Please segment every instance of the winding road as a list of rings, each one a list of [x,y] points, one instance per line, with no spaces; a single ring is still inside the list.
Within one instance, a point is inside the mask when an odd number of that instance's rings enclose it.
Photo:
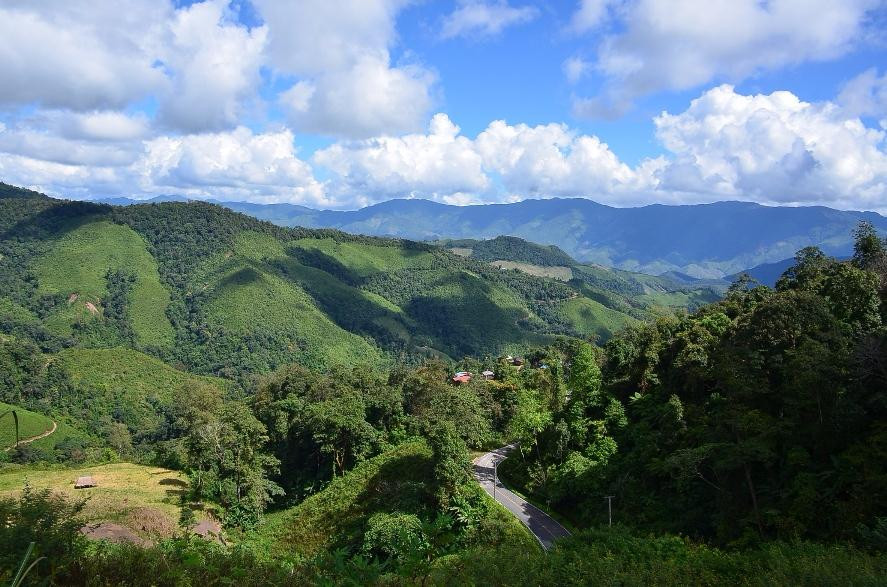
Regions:
[[[504,487],[500,480],[496,485],[494,490],[494,466],[506,458],[509,452],[514,449],[515,445],[508,445],[482,455],[473,461],[473,473],[476,480],[486,492],[507,509],[525,525],[540,543],[545,550],[551,549],[556,540],[569,536],[570,532],[550,516],[538,508]]]

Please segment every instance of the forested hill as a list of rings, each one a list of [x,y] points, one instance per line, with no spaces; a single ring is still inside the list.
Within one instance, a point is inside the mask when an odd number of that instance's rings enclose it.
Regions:
[[[387,365],[396,360],[416,361],[429,356],[459,357],[504,354],[549,341],[557,335],[606,339],[632,321],[717,299],[718,291],[676,285],[630,286],[602,267],[594,277],[579,273],[569,282],[496,267],[425,243],[351,235],[334,230],[279,227],[211,204],[170,202],[122,207],[54,199],[8,186],[0,200],[0,331],[36,340],[47,348],[128,346],[143,350],[196,372],[226,376],[265,371],[293,361],[315,368],[358,362]]]
[[[791,259],[796,251],[806,246],[816,246],[831,256],[848,256],[853,248],[850,233],[860,220],[869,220],[882,234],[887,233],[887,218],[872,212],[841,211],[823,207],[773,207],[741,202],[722,202],[700,205],[653,205],[635,208],[614,208],[581,198],[532,200],[508,204],[460,206],[445,205],[422,200],[392,200],[355,211],[320,211],[284,204],[269,206],[239,203],[224,203],[229,207],[281,225],[338,228],[352,233],[393,236],[421,240],[464,239],[491,239],[500,235],[511,235],[547,245],[555,245],[577,260],[656,275],[671,271],[678,271],[695,277],[718,278],[760,265]]]

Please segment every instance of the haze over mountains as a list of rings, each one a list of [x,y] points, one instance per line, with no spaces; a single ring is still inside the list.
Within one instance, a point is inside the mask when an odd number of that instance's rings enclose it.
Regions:
[[[290,204],[260,204],[241,202],[223,202],[226,207],[279,225],[339,229],[349,233],[423,240],[458,239],[487,239],[502,235],[517,236],[537,243],[556,245],[577,260],[656,275],[674,271],[698,278],[721,278],[762,265],[780,263],[805,246],[817,246],[829,255],[848,256],[852,248],[852,231],[861,219],[871,221],[880,232],[887,232],[887,218],[873,212],[842,211],[824,207],[772,207],[746,202],[719,202],[710,204],[677,206],[653,205],[635,208],[614,208],[583,198],[527,200],[518,203],[456,206],[415,199],[396,199],[353,211],[321,211]],[[133,202],[122,197],[104,201],[120,205]]]

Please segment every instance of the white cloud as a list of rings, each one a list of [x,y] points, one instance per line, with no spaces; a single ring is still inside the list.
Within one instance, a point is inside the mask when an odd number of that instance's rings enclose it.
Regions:
[[[453,124],[445,114],[437,114],[432,119],[428,134],[413,134],[400,137],[384,137],[352,143],[338,143],[315,153],[314,162],[334,172],[339,178],[337,191],[344,197],[362,205],[392,197],[416,196],[442,200],[464,193],[481,194],[489,187],[489,180],[482,170],[482,160],[469,139],[459,135],[459,128]]]
[[[0,7],[0,76],[4,81],[0,86],[0,102],[8,105],[38,103],[46,106],[89,110],[121,107],[163,87],[165,80],[163,73],[155,67],[152,50],[157,48],[158,32],[171,13],[170,3],[160,0],[97,0],[86,7],[79,3],[62,0],[32,2],[25,0],[9,0]]]
[[[280,95],[280,101],[289,116],[289,122],[298,130],[349,138],[366,138],[380,134],[395,134],[419,130],[432,104],[432,88],[437,76],[419,64],[392,66],[389,49],[396,42],[395,21],[398,12],[408,4],[408,0],[348,0],[333,3],[322,0],[285,1],[281,0],[254,0],[268,27],[268,55],[270,63],[279,73],[299,77],[298,81]]]
[[[36,104],[51,108],[65,108],[84,111],[122,108],[150,97],[160,101],[159,118],[163,124],[177,130],[193,131],[214,130],[237,125],[240,103],[255,93],[266,31],[262,26],[251,31],[227,19],[227,0],[209,0],[176,10],[168,0],[97,0],[88,2],[63,0],[32,2],[12,0],[0,8],[0,34],[5,39],[0,49],[0,76],[9,82],[0,85],[0,104],[11,106]]]
[[[495,121],[475,139],[475,145],[483,159],[485,168],[499,175],[507,191],[528,196],[588,196],[609,200],[612,194],[635,188],[638,179],[633,171],[616,157],[605,143],[595,136],[577,135],[561,124],[551,124],[532,127],[522,124],[511,126],[502,121]]]
[[[522,124],[512,126],[502,121],[494,121],[473,140],[459,134],[459,129],[443,114],[437,114],[432,120],[428,134],[414,134],[398,138],[388,137],[353,143],[337,144],[316,153],[313,161],[339,176],[333,183],[339,193],[359,194],[361,205],[392,197],[420,197],[455,203],[511,201],[519,197],[591,196],[607,201],[633,197],[628,192],[647,188],[652,173],[633,170],[619,160],[597,137],[575,134],[564,125],[552,124],[533,127]]]
[[[685,90],[720,79],[739,81],[760,72],[809,61],[833,59],[847,52],[862,35],[867,12],[879,4],[880,0],[771,0],[767,2],[756,0],[635,0],[625,4],[619,11],[624,30],[604,37],[597,49],[596,70],[607,79],[607,89],[598,97],[577,100],[574,109],[580,115],[609,117],[620,114],[639,96],[662,90]],[[599,2],[584,2],[575,18],[588,24],[578,28],[596,27],[603,10]]]
[[[871,68],[858,75],[846,83],[836,100],[845,110],[848,114],[856,116],[887,117],[887,77],[887,72],[879,77],[876,68]],[[887,128],[887,118],[882,119],[882,127]]]
[[[161,122],[174,128],[192,132],[229,128],[236,125],[242,101],[254,95],[259,84],[259,70],[266,37],[266,27],[260,27],[249,31],[244,27],[226,22],[227,0],[212,0],[178,11],[170,25],[170,46],[166,52],[165,63],[173,72],[172,88],[164,98],[159,114]]]
[[[367,57],[354,64],[351,69],[324,74],[311,81],[300,81],[280,95],[280,102],[288,115],[288,119],[294,127],[303,131],[354,138],[363,138],[386,134],[396,134],[420,129],[431,104],[429,88],[434,82],[434,76],[422,67],[410,66],[391,68],[386,61]]]
[[[495,121],[473,139],[462,135],[444,114],[435,115],[429,133],[336,144],[316,153],[313,162],[331,172],[330,188],[342,204],[362,205],[393,197],[421,197],[452,203],[502,202],[529,197],[585,197],[618,206],[665,202],[679,204],[734,199],[786,205],[822,204],[834,207],[887,211],[887,131],[868,128],[857,118],[834,103],[810,104],[787,92],[747,96],[736,93],[732,86],[722,85],[704,93],[679,114],[663,113],[654,119],[657,136],[669,154],[644,161],[633,167],[622,161],[596,136],[577,133],[561,123],[533,126]]]
[[[127,114],[123,112],[111,110],[101,110],[86,112],[79,112],[67,110],[38,110],[30,115],[20,118],[12,124],[14,128],[36,132],[43,132],[69,139],[102,142],[123,142],[146,137],[151,133],[149,119],[144,113]]]
[[[790,92],[748,96],[737,94],[730,85],[722,85],[706,92],[692,102],[687,111],[674,115],[665,113],[655,118],[658,137],[675,158],[659,174],[661,191],[697,192],[686,196],[690,200],[710,201],[724,197],[783,204],[823,204],[843,208],[884,209],[887,201],[887,154],[884,149],[885,132],[865,127],[860,120],[833,103],[812,104],[802,101]]]
[[[326,198],[324,185],[314,178],[311,167],[297,156],[293,134],[287,129],[257,134],[242,126],[227,132],[171,136],[166,135],[143,139],[133,137],[110,140],[101,136],[65,136],[56,132],[65,130],[74,123],[53,113],[41,118],[56,125],[50,129],[35,130],[27,126],[8,127],[0,125],[0,176],[6,182],[45,190],[49,193],[73,197],[116,195],[142,196],[175,193],[192,197],[261,202],[291,202],[314,206],[329,206],[333,203]]]
[[[367,56],[387,60],[389,47],[395,39],[395,17],[410,0],[341,0],[334,2],[322,0],[252,0],[269,27],[268,51],[271,64],[279,70],[297,75],[313,75],[335,70],[346,70]]]
[[[297,157],[291,132],[287,130],[257,134],[244,127],[239,127],[230,132],[210,133],[180,137],[159,137],[146,142],[144,155],[133,167],[145,192],[176,193],[196,197],[210,197],[218,199],[238,198],[256,202],[296,202],[311,205],[327,205],[322,184],[315,180],[309,165]]]
[[[565,60],[562,66],[565,75],[569,83],[574,84],[587,74],[591,66],[591,64],[579,56],[574,56]]]
[[[575,12],[572,17],[569,28],[573,31],[579,33],[587,32],[598,28],[608,20],[612,10],[625,1],[623,0],[581,0],[579,7]]]
[[[538,17],[539,11],[535,6],[512,6],[505,0],[499,0],[488,2],[476,0],[462,0],[458,8],[443,18],[440,35],[441,39],[449,39],[461,36],[472,37],[488,37],[498,35],[505,29],[509,27],[527,23]]]

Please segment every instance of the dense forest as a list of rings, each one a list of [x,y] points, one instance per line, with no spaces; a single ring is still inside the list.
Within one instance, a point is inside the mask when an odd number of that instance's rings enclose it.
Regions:
[[[194,584],[450,584],[455,583],[536,584],[880,584],[887,575],[887,245],[869,223],[857,227],[853,259],[840,262],[813,248],[803,249],[773,289],[741,277],[720,300],[693,310],[650,311],[651,282],[586,266],[584,275],[566,282],[498,269],[432,245],[274,226],[211,205],[174,203],[123,208],[53,200],[3,187],[18,197],[0,197],[0,402],[51,418],[58,432],[0,454],[0,577],[6,582],[33,563],[25,581],[64,584]],[[160,504],[151,511],[132,488],[138,542],[92,543],[80,530],[96,519],[130,523],[111,503],[111,487],[96,504],[21,481],[97,467],[106,473],[125,461],[164,479]],[[546,554],[518,522],[483,492],[470,473],[472,454],[509,443],[519,446],[498,469],[504,481],[562,520],[574,534]],[[578,301],[616,311],[618,301],[634,311],[605,338],[580,332],[563,308]],[[204,540],[190,532],[198,520],[220,523],[225,541]],[[453,372],[493,373],[456,385]],[[167,516],[163,524],[144,522],[148,511]],[[609,526],[606,496],[612,497],[614,527]]]

